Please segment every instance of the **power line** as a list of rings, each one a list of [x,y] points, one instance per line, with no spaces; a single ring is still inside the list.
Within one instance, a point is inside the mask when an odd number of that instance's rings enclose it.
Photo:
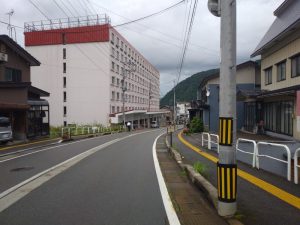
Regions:
[[[156,15],[163,13],[166,11],[167,11],[179,5],[184,2],[186,1],[184,0],[181,1],[175,4],[171,5],[171,6],[159,11],[143,17],[127,22],[117,25],[116,25],[112,27],[117,27],[127,25],[131,23],[135,23],[135,22],[143,20]]]
[[[64,2],[63,0],[60,0],[61,3],[74,18],[75,16],[71,10],[70,10]]]
[[[14,27],[21,29],[25,29],[24,28],[16,25],[13,25],[3,21],[0,21],[0,23],[7,25],[11,25],[9,26]]]
[[[56,0],[53,0],[56,6],[68,17],[68,16],[65,10],[58,4]]]
[[[35,3],[30,0],[28,0],[41,14],[49,20],[51,19],[44,13],[43,13],[40,9]]]
[[[193,10],[191,18],[188,32],[185,44],[183,53],[182,58],[180,64],[180,68],[178,76],[177,83],[177,85],[180,79],[181,74],[183,65],[184,64],[184,60],[186,55],[187,46],[188,46],[191,34],[193,24],[196,11],[197,7],[198,0],[195,0],[194,7],[193,5]]]

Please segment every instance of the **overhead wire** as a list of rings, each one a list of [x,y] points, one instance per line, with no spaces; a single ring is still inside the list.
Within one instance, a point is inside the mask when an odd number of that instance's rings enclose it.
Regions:
[[[75,13],[74,15],[73,13],[67,6],[63,0],[60,0],[60,1],[63,6],[64,7],[65,7],[72,16],[75,17]]]
[[[186,1],[187,0],[183,0],[181,1],[176,3],[164,9],[159,11],[143,17],[127,22],[117,25],[116,25],[112,27],[117,27],[127,25],[131,23],[134,23],[139,21],[144,20],[151,17],[158,15],[167,11],[177,6]]]
[[[186,40],[185,41],[184,49],[181,60],[180,65],[180,69],[178,74],[177,83],[178,85],[180,78],[184,62],[187,50],[187,46],[188,48],[190,38],[193,25],[194,21],[194,19],[197,7],[198,0],[195,0],[192,13],[191,17],[188,31]]]
[[[69,17],[65,10],[58,4],[56,0],[53,0],[53,1],[58,8],[66,15],[68,16],[66,17]]]
[[[42,15],[46,18],[48,19],[46,20],[50,20],[50,18],[42,11],[41,10],[32,0],[28,0]]]

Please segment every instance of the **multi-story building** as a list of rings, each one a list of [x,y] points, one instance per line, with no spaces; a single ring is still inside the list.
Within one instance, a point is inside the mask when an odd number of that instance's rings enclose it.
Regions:
[[[106,125],[110,122],[110,115],[130,110],[133,115],[135,110],[159,111],[159,83],[160,75],[157,69],[149,62],[114,28],[110,24],[108,16],[90,16],[86,17],[72,18],[49,21],[25,23],[25,45],[27,50],[41,62],[41,67],[32,69],[32,82],[51,93],[49,100],[51,115],[50,121],[51,125],[82,124],[100,123]],[[123,108],[123,98],[125,103]]]
[[[254,51],[251,57],[261,55],[261,89],[266,91],[256,98],[263,103],[263,115],[262,119],[264,123],[265,130],[274,134],[280,134],[290,136],[300,140],[300,12],[300,1],[286,0],[273,12],[276,18],[271,26]]]

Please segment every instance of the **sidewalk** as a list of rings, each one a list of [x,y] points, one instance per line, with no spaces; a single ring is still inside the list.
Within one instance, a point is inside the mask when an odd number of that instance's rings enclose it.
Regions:
[[[157,155],[164,178],[174,207],[180,221],[182,225],[224,225],[228,224],[223,218],[219,217],[216,211],[206,198],[203,193],[198,190],[195,186],[190,183],[185,172],[178,166],[176,162],[170,155],[168,151],[167,147],[165,143],[165,134],[159,138],[156,147]]]
[[[300,212],[298,208],[291,205],[277,197],[267,191],[260,188],[255,182],[266,184],[269,184],[269,190],[278,188],[291,195],[297,205],[300,205],[300,190],[299,185],[296,185],[292,182],[287,181],[286,178],[280,177],[262,170],[258,170],[254,169],[250,166],[240,162],[238,162],[238,168],[253,177],[249,180],[246,180],[239,175],[237,182],[238,182],[238,198],[237,202],[238,206],[238,211],[236,217],[240,219],[245,225],[260,224],[267,225],[298,224],[300,220]],[[177,136],[178,132],[173,137],[173,143],[183,157],[183,163],[192,165],[196,162],[199,162],[205,165],[207,169],[206,172],[207,180],[216,187],[217,183],[216,164],[189,148],[180,141]],[[190,136],[183,136],[186,141],[207,153],[217,158],[217,153],[214,151],[210,151],[200,146],[201,144],[201,135],[197,134],[194,134]],[[261,137],[265,140],[265,135]]]

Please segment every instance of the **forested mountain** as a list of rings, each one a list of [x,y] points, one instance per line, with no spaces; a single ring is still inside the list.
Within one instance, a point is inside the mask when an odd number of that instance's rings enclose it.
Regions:
[[[216,73],[219,72],[219,69],[210,69],[212,70],[203,71],[195,74],[182,81],[177,85],[175,89],[176,93],[176,101],[179,102],[183,101],[185,102],[189,102],[193,100],[196,100],[197,96],[197,88],[202,80],[204,78],[211,75]],[[160,105],[161,107],[167,105],[173,105],[173,90],[172,88],[160,101]]]

